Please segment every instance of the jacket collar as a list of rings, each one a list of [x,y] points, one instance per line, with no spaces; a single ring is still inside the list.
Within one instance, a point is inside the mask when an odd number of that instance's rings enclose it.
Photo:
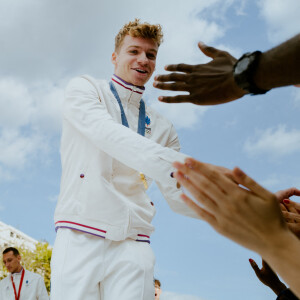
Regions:
[[[127,105],[129,103],[134,105],[138,107],[144,91],[145,91],[145,87],[137,86],[134,85],[125,81],[116,75],[114,74],[111,79],[114,85],[123,104]]]
[[[3,280],[4,287],[6,285],[8,287],[12,286],[11,285],[11,277],[12,275],[14,279],[19,276],[21,277],[22,272],[23,268],[22,268],[21,272],[17,273],[8,273],[8,276],[3,279],[5,279],[5,283]],[[24,269],[25,271],[25,276],[24,278],[28,276],[28,271]]]

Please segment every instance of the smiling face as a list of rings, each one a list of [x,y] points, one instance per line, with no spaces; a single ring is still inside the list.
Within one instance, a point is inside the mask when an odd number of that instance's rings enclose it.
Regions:
[[[112,55],[112,62],[115,66],[114,73],[125,81],[134,85],[139,86],[143,86],[150,78],[155,68],[156,63],[156,59],[158,48],[157,43],[151,39],[139,37],[133,37],[129,35],[126,35],[119,50],[114,52]]]
[[[20,263],[21,259],[21,256],[19,255],[15,256],[13,252],[14,251],[10,251],[4,254],[3,255],[3,262],[5,266],[10,273],[17,273],[21,271],[22,267]]]

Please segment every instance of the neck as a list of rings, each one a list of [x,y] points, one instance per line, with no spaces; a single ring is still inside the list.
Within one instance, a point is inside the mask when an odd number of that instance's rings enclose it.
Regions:
[[[16,273],[20,273],[21,272],[23,268],[21,264],[13,273],[12,271],[12,274]]]
[[[146,88],[143,86],[139,86],[126,81],[121,77],[116,74],[113,75],[115,76],[121,81],[127,85],[139,87],[138,88],[143,90]]]

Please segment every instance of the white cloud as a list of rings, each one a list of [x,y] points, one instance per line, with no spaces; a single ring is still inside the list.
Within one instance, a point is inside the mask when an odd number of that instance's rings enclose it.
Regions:
[[[27,87],[23,83],[18,82],[11,78],[1,78],[0,81],[0,127],[5,128],[17,128],[24,125],[28,124],[32,115],[34,110],[32,97],[29,92]]]
[[[40,150],[45,151],[46,144],[42,137],[36,134],[26,135],[22,134],[20,131],[11,129],[3,130],[0,135],[0,164],[7,167],[19,169],[23,168],[27,162],[29,160],[35,157]]]
[[[165,292],[163,291],[160,298],[162,300],[203,300],[203,298],[197,297],[198,296],[186,295],[182,295],[171,292]]]
[[[0,78],[0,128],[19,129],[26,126],[32,126],[39,131],[46,131],[51,134],[59,132],[61,127],[61,119],[62,103],[64,96],[64,90],[62,87],[49,82],[36,82],[31,84],[22,82],[12,78]]]
[[[205,63],[208,59],[199,49],[197,45],[198,41],[202,41],[209,45],[219,38],[224,35],[224,30],[221,25],[214,22],[209,22],[203,19],[192,18],[187,15],[185,19],[176,30],[176,34],[174,34],[174,27],[178,26],[174,20],[165,26],[165,41],[161,46],[158,58],[158,62],[163,62],[164,65],[167,64],[184,62],[185,63]]]
[[[259,0],[258,5],[261,11],[262,16],[265,20],[267,24],[268,28],[268,35],[271,41],[275,43],[279,43],[292,36],[299,33],[300,23],[299,13],[300,11],[300,0]]]
[[[244,52],[241,48],[235,47],[230,46],[225,44],[220,44],[216,45],[216,48],[221,50],[226,51],[232,55],[233,56],[237,58],[239,58]]]
[[[295,152],[300,151],[300,130],[295,129],[287,130],[285,125],[280,125],[275,129],[271,128],[265,129],[267,130],[257,132],[255,138],[251,138],[246,141],[244,145],[244,150],[250,154],[263,154],[275,156],[281,156],[290,154]]]
[[[61,114],[63,95],[63,89],[59,86],[48,82],[25,83],[20,80],[9,78],[0,78],[0,166],[2,170],[0,177],[6,181],[15,178],[15,170],[21,170],[35,162],[35,159],[43,157],[44,162],[48,161],[48,156],[51,145],[50,141],[53,137],[57,139],[59,135],[61,127]]]
[[[19,2],[0,0],[1,9],[0,16],[1,20],[0,35],[1,39],[6,41],[1,48],[2,54],[0,58],[1,69],[0,76],[17,76],[29,81],[44,78],[55,80],[65,77],[83,73],[99,74],[103,77],[109,76],[113,69],[110,60],[110,55],[113,50],[114,36],[123,24],[137,17],[152,23],[162,23],[165,35],[165,49],[161,48],[160,54],[162,62],[192,59],[198,57],[197,41],[200,39],[207,43],[211,43],[224,35],[227,28],[226,23],[221,17],[233,7],[237,12],[243,9],[244,1],[232,0],[191,0],[187,3],[181,1],[174,4],[170,1],[152,0],[145,10],[144,3],[133,0],[123,1],[117,1],[77,0],[71,3],[65,1],[51,0],[40,1],[26,0]],[[134,5],[134,9],[128,8]],[[26,25],[26,31],[22,30]]]
[[[239,3],[239,5],[236,5],[235,9],[236,13],[238,16],[242,16],[246,15],[246,12],[245,12],[247,0],[240,0]]]
[[[55,85],[49,82],[43,82],[45,83],[40,83],[38,89],[33,91],[34,98],[35,112],[33,116],[31,121],[33,126],[36,130],[45,132],[51,135],[55,135],[60,133],[62,124],[62,107],[64,96],[64,87],[62,87],[62,84],[58,85]]]
[[[196,124],[200,122],[203,115],[209,108],[204,106],[198,106],[191,104],[187,103],[179,104],[168,104],[157,101],[150,104],[157,111],[163,115],[172,122],[177,129],[182,128],[193,128]]]

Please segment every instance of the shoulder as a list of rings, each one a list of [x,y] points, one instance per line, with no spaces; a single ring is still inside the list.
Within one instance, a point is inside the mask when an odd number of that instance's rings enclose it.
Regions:
[[[70,105],[80,105],[84,103],[91,103],[90,100],[94,100],[98,103],[100,98],[100,102],[105,101],[107,96],[110,91],[109,83],[105,80],[96,79],[88,75],[81,75],[83,76],[76,77],[70,80],[65,90],[65,99],[64,104],[66,108]]]
[[[66,92],[67,91],[75,89],[88,89],[86,90],[92,89],[96,89],[108,86],[108,82],[106,80],[96,79],[93,77],[89,75],[83,75],[72,78],[71,80],[70,80],[66,88]]]
[[[9,279],[9,276],[8,276],[4,278],[0,281],[0,287],[3,287],[1,286],[6,285]]]

